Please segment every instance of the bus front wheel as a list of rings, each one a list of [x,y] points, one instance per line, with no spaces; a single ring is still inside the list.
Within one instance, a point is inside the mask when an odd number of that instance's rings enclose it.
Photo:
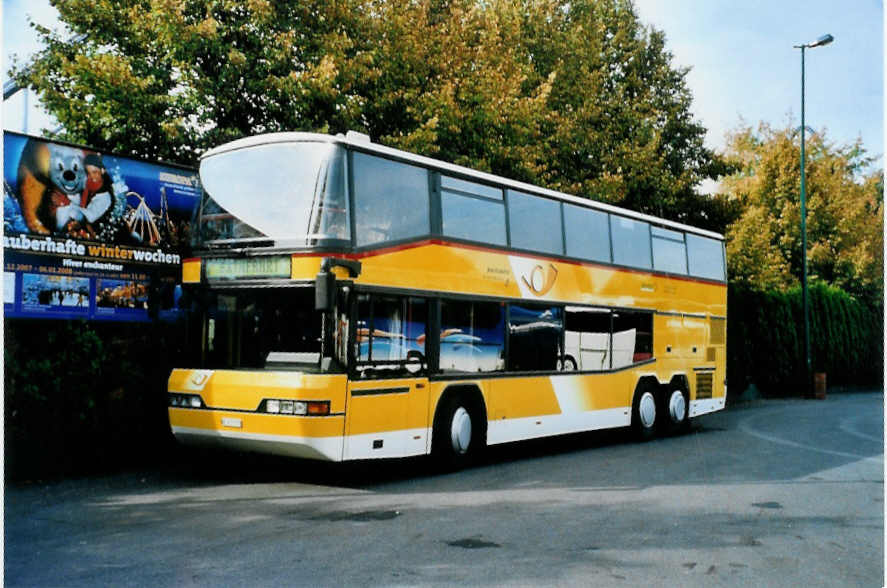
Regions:
[[[461,469],[473,462],[482,451],[485,444],[482,410],[470,397],[462,394],[454,394],[445,398],[437,413],[434,424],[432,442],[432,455],[447,469]]]

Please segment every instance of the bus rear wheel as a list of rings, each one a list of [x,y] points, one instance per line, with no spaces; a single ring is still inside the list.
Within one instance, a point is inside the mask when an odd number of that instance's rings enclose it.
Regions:
[[[652,386],[639,384],[634,396],[632,411],[631,425],[636,437],[640,440],[645,441],[653,438],[656,434],[657,422],[660,416],[658,413],[658,404],[655,391]]]
[[[672,385],[664,389],[666,390],[662,397],[662,409],[664,413],[663,421],[667,432],[671,434],[675,434],[685,431],[689,426],[689,405],[687,392],[679,386]]]
[[[448,469],[460,469],[472,464],[482,452],[485,444],[485,435],[482,410],[471,398],[463,394],[455,394],[446,398],[439,408],[435,419],[432,436],[432,453],[439,463]]]

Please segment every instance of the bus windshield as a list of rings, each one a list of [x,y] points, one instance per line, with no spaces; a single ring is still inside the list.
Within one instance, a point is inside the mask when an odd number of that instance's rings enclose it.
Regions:
[[[331,143],[307,142],[270,143],[222,152],[205,158],[199,167],[204,196],[199,212],[195,246],[221,247],[244,246],[286,246],[295,247],[350,244],[350,225],[345,186],[345,158],[343,149]]]
[[[282,287],[276,288],[214,290],[194,297],[188,312],[188,347],[194,362],[203,368],[218,369],[293,369],[312,372],[321,371],[322,314],[314,309],[314,287]],[[346,361],[347,317],[334,315],[328,319],[344,323],[333,334],[333,348],[327,352],[336,357],[334,362],[325,364],[327,370],[342,371]]]

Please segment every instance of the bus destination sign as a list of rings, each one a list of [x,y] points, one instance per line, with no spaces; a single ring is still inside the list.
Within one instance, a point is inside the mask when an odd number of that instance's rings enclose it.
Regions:
[[[266,278],[291,278],[291,256],[263,256],[261,257],[235,258],[215,258],[206,260],[206,279],[243,279]]]

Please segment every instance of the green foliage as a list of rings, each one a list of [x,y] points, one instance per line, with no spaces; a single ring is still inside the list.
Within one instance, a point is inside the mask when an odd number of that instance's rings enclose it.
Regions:
[[[777,396],[804,395],[804,359],[802,294],[800,288],[783,291],[763,292],[740,285],[731,285],[728,290],[728,390],[739,395],[752,383],[766,395]],[[863,385],[881,383],[883,374],[883,340],[882,323],[883,309],[855,299],[839,289],[818,284],[809,290],[812,371],[826,373],[829,385]]]
[[[732,282],[761,290],[786,290],[800,284],[802,273],[802,246],[800,226],[800,138],[791,127],[776,129],[762,123],[756,130],[743,126],[730,137],[725,158],[734,171],[722,180],[722,197],[738,205],[741,214],[726,232],[729,276]],[[838,146],[828,143],[824,131],[812,135],[807,141],[806,171],[808,262],[808,279],[836,286],[859,298],[878,304],[883,300],[883,175],[880,170],[864,175],[871,161],[859,142],[848,146]]]
[[[692,189],[702,179],[724,173],[723,165],[703,146],[704,129],[691,115],[686,70],[673,67],[662,32],[642,26],[629,0],[446,0],[315,0],[299,3],[264,0],[69,0],[54,2],[62,20],[78,36],[72,41],[37,26],[45,47],[27,67],[13,66],[12,77],[34,88],[65,128],[61,138],[146,157],[191,162],[205,149],[245,135],[285,130],[305,130],[335,133],[351,129],[363,131],[382,143],[580,195],[682,220],[720,223],[717,203],[695,197]]]
[[[4,325],[5,459],[7,480],[98,471],[131,466],[135,460],[148,459],[171,441],[166,413],[165,383],[175,351],[176,332],[172,325],[137,325],[76,322],[5,320]]]

